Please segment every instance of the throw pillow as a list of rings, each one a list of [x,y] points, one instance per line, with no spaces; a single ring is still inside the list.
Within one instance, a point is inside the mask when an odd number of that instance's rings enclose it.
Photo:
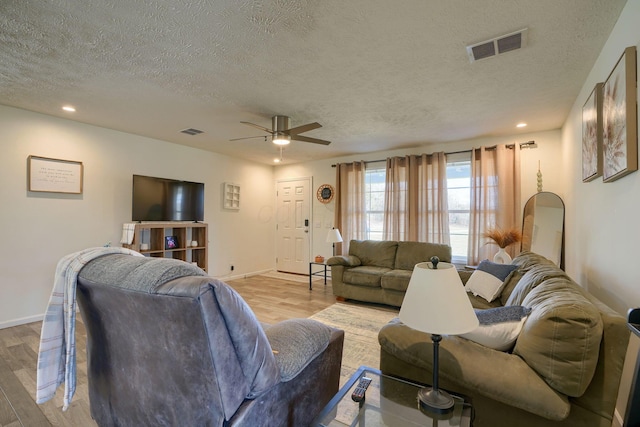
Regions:
[[[532,309],[520,306],[509,306],[483,310],[475,309],[480,325],[474,330],[460,336],[490,348],[501,351],[508,351],[513,347],[531,310]]]
[[[483,298],[491,302],[499,296],[504,286],[506,278],[519,267],[515,265],[507,264],[499,264],[491,262],[487,260],[482,260],[465,285],[465,290]]]

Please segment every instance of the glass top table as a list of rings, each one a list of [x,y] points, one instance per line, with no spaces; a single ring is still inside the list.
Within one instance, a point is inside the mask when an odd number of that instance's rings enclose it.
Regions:
[[[417,397],[417,391],[423,386],[396,378],[384,375],[377,369],[361,366],[318,415],[310,425],[319,427],[350,426],[368,427],[387,426],[399,427],[410,426],[432,426],[445,427],[449,426],[466,427],[471,427],[471,404],[458,396],[452,395],[455,402],[453,410],[446,414],[431,414],[420,409]],[[373,380],[367,389],[364,401],[359,403],[352,400],[351,395],[363,375]]]

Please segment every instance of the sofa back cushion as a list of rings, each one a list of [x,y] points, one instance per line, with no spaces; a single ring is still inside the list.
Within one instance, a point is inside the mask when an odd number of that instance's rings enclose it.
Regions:
[[[450,246],[445,244],[440,244],[420,242],[406,242],[402,241],[398,243],[397,253],[395,260],[395,269],[406,270],[413,271],[415,265],[419,263],[429,261],[432,256],[436,256],[443,262],[451,262],[452,255]]]
[[[349,248],[349,254],[359,258],[362,266],[374,266],[392,269],[394,268],[396,253],[398,246],[398,242],[394,241],[353,240],[351,240]]]
[[[533,369],[553,388],[563,394],[574,397],[581,396],[590,384],[598,362],[600,345],[603,332],[603,322],[599,311],[588,299],[581,288],[564,275],[547,278],[528,291],[521,304],[532,310],[517,341],[513,353],[523,358],[529,366]],[[527,285],[523,280],[533,269],[524,275],[514,292],[516,294],[520,285]]]
[[[544,264],[533,266],[523,272],[523,270],[516,270],[520,272],[521,276],[504,305],[522,305],[524,300],[532,290],[549,279],[554,278],[563,278],[570,282],[571,281],[564,271],[561,270],[554,265]]]
[[[511,276],[507,279],[500,296],[500,300],[503,305],[517,305],[521,304],[522,298],[527,295],[521,295],[519,302],[510,303],[509,300],[513,291],[525,273],[534,267],[542,265],[548,265],[555,267],[554,263],[546,258],[533,252],[523,251],[513,259],[511,264],[518,266],[517,270],[513,272]],[[556,269],[558,272],[563,270]]]

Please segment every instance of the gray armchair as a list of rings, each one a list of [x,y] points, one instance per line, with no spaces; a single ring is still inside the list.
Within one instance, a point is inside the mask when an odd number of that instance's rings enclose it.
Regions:
[[[207,276],[199,268],[177,260],[116,254],[101,257],[89,262],[79,273],[77,288],[78,305],[87,330],[87,369],[91,414],[99,426],[306,426],[338,390],[344,332],[308,319],[289,320],[272,326],[261,325],[243,299],[225,283]]]

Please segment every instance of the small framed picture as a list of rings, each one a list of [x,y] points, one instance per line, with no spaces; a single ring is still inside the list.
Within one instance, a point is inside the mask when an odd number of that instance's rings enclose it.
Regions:
[[[176,236],[165,236],[165,249],[176,249],[178,246],[178,241]]]

